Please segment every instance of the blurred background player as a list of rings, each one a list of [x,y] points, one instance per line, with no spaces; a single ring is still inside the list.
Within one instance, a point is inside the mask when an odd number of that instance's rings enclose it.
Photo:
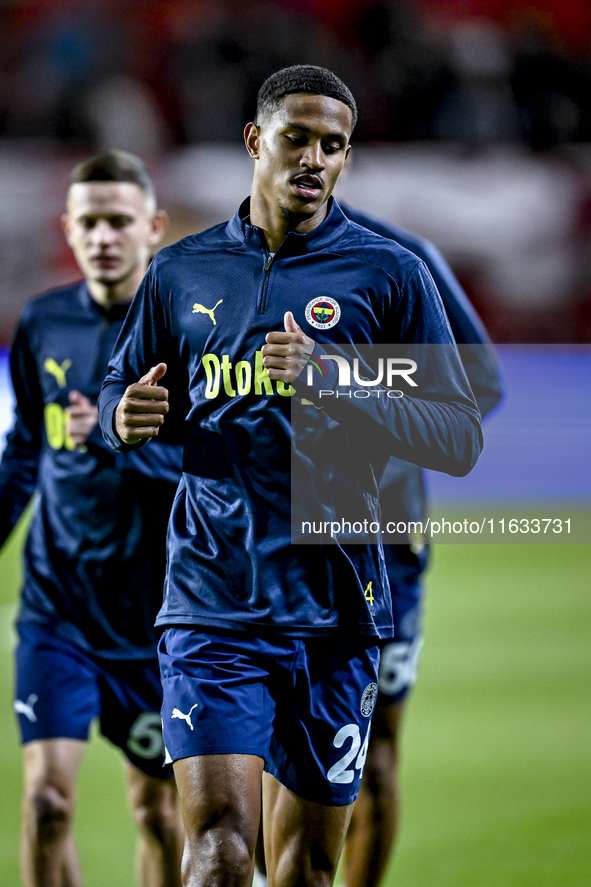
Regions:
[[[373,719],[365,768],[358,798],[355,804],[344,850],[344,880],[346,887],[376,887],[384,874],[397,833],[399,810],[398,772],[401,724],[407,695],[415,682],[422,642],[422,576],[428,564],[429,550],[423,539],[417,538],[407,545],[385,544],[384,549],[394,612],[394,639],[382,648],[378,681],[379,693]],[[501,383],[496,357],[486,330],[443,256],[432,243],[395,226],[388,225],[341,202],[340,207],[351,220],[402,245],[425,261],[437,285],[476,400],[483,418],[493,409],[501,398]],[[380,501],[383,523],[390,521],[424,521],[426,516],[426,495],[423,471],[417,466],[392,457],[385,471],[380,487]]]
[[[150,176],[142,161],[126,152],[110,151],[85,160],[72,171],[62,224],[85,280],[35,298],[23,311],[11,351],[11,372],[16,401],[14,422],[0,466],[0,545],[6,540],[35,491],[32,521],[25,549],[24,584],[17,621],[16,684],[15,704],[23,741],[24,781],[21,864],[24,887],[78,887],[82,878],[72,831],[76,780],[93,719],[100,718],[101,733],[125,752],[128,797],[139,834],[137,864],[140,887],[180,886],[180,860],[183,838],[176,792],[170,769],[164,770],[160,715],[161,693],[156,654],[155,616],[161,603],[165,564],[165,529],[178,478],[177,449],[159,442],[153,454],[157,475],[141,454],[116,454],[103,443],[95,404],[112,348],[128,308],[166,226],[166,214],[158,209]]]

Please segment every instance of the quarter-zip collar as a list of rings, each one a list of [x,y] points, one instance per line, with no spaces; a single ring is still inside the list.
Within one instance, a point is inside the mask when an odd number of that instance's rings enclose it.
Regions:
[[[331,245],[345,233],[350,224],[332,196],[329,200],[329,209],[326,217],[318,227],[307,233],[300,233],[293,231],[289,231],[278,250],[283,255],[299,255],[323,249]],[[227,228],[228,235],[234,240],[250,245],[254,242],[258,242],[263,250],[267,250],[266,243],[262,229],[252,225],[250,221],[250,197],[241,204],[238,211],[228,223]]]
[[[131,304],[131,300],[128,302],[115,302],[107,309],[93,299],[88,290],[85,281],[81,281],[78,288],[78,301],[85,310],[94,309],[96,313],[112,322],[124,319]]]

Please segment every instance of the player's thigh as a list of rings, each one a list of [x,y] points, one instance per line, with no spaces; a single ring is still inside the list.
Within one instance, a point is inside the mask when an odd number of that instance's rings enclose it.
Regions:
[[[253,856],[260,819],[261,775],[270,744],[276,703],[268,690],[269,668],[275,662],[271,653],[280,654],[275,646],[259,638],[225,632],[174,628],[166,631],[160,640],[159,653],[164,698],[162,710],[164,737],[167,752],[172,759],[190,848],[202,847],[206,832],[216,832],[223,835],[222,842],[236,836],[235,846]]]
[[[408,696],[396,701],[378,695],[377,701],[372,720],[372,729],[370,741],[370,747],[375,740],[380,740],[395,748],[399,745],[402,724],[408,701]]]
[[[270,887],[282,883],[316,883],[319,875],[329,883],[333,881],[354,804],[336,806],[324,805],[309,801],[295,794],[269,774],[263,773],[263,827],[266,869]]]
[[[407,700],[402,700],[398,702],[385,702],[379,698],[373,716],[371,732],[360,795],[369,795],[376,798],[385,798],[391,796],[396,790],[398,767],[400,756],[400,744],[401,726]]]
[[[19,641],[16,649],[15,690],[14,708],[17,715],[22,743],[26,744],[52,739],[87,740],[91,723],[100,711],[100,700],[97,673],[93,663],[87,654],[72,644],[56,637],[47,626],[31,623],[18,624]]]
[[[125,775],[128,795],[130,806],[138,825],[154,829],[162,827],[176,828],[179,824],[179,800],[175,781],[173,777],[161,778],[150,776],[127,761],[125,768]]]
[[[261,779],[264,762],[262,758],[254,755],[232,754],[208,754],[175,760],[174,771],[179,794],[188,843],[190,847],[200,844],[208,833],[216,833],[241,839],[250,857],[254,859],[254,854],[260,822],[261,798]]]

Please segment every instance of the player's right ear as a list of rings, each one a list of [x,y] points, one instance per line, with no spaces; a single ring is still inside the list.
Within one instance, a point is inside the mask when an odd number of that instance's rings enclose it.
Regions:
[[[254,159],[258,159],[259,155],[259,146],[260,128],[254,123],[252,122],[247,124],[244,131],[244,137],[247,150],[250,156]]]

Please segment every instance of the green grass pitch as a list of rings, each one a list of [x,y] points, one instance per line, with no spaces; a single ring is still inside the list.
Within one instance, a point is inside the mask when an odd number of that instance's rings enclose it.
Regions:
[[[589,790],[591,714],[589,632],[589,577],[591,573],[590,546],[444,545],[436,548],[428,583],[425,648],[417,686],[406,721],[402,775],[404,802],[400,842],[388,873],[387,887],[587,887],[591,882],[591,794]],[[134,832],[127,810],[119,755],[102,740],[93,738],[81,771],[76,830],[87,887],[129,887],[134,883],[133,866]],[[17,885],[20,788],[20,756],[12,707],[11,624],[18,587],[19,538],[14,538],[0,556],[1,648],[0,731],[3,741],[0,769],[3,801],[0,807],[0,885]]]

